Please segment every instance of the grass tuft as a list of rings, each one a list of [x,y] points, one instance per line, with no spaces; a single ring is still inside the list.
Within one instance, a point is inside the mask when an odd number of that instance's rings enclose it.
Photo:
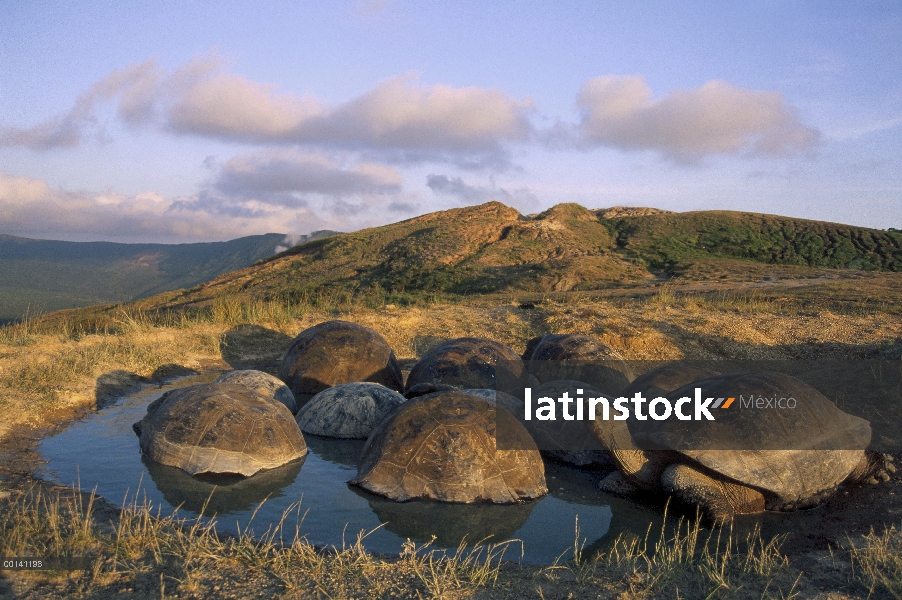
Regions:
[[[857,543],[850,540],[849,553],[854,579],[868,590],[868,597],[883,595],[897,599],[902,598],[902,533],[894,525],[877,534],[873,530]]]

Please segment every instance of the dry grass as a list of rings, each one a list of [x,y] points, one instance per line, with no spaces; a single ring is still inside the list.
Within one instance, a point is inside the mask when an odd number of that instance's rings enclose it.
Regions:
[[[852,565],[853,576],[855,580],[866,588],[869,596],[884,596],[898,599],[902,598],[902,533],[893,525],[880,533],[871,532],[859,540],[849,540],[849,559]]]
[[[549,570],[561,568],[581,587],[615,590],[621,585],[626,585],[628,598],[657,597],[734,597],[741,591],[753,591],[756,596],[763,596],[772,588],[791,594],[800,574],[780,551],[781,536],[765,542],[757,529],[741,539],[735,538],[732,529],[701,530],[698,520],[689,522],[682,519],[669,523],[666,518],[653,544],[650,529],[644,538],[619,538],[613,541],[609,550],[585,560],[577,543],[571,561],[562,567],[552,566]]]
[[[82,569],[4,572],[15,593],[24,597],[110,597],[125,592],[144,597],[190,597],[268,595],[277,597],[368,598],[570,597],[575,598],[792,598],[812,591],[804,573],[780,551],[781,537],[765,541],[757,530],[741,538],[730,529],[702,530],[696,521],[666,521],[660,530],[640,538],[618,537],[604,552],[585,557],[577,525],[572,555],[549,566],[531,569],[502,560],[519,543],[482,544],[445,551],[407,541],[399,555],[391,557],[371,555],[364,546],[367,533],[361,532],[353,543],[331,548],[314,548],[303,536],[303,515],[299,503],[286,510],[279,522],[255,537],[249,528],[235,536],[217,534],[215,519],[163,516],[152,506],[133,497],[119,513],[98,510],[96,496],[72,491],[48,493],[35,488],[0,502],[0,552],[1,556],[82,559]],[[855,540],[839,558],[851,566],[852,576],[833,590],[848,597],[900,597],[902,574],[899,531],[893,527]]]
[[[267,528],[263,534],[254,536],[250,526],[236,536],[217,535],[215,519],[183,519],[177,515],[163,516],[148,503],[133,497],[122,510],[105,522],[94,513],[94,494],[68,493],[51,495],[33,489],[9,501],[0,515],[0,557],[84,558],[85,569],[19,573],[15,583],[22,590],[34,590],[39,584],[49,596],[77,595],[92,597],[126,591],[139,595],[215,595],[224,588],[234,588],[240,596],[263,588],[287,597],[381,597],[386,596],[451,598],[471,595],[475,589],[495,585],[507,544],[479,544],[447,552],[408,542],[399,556],[387,559],[372,555],[363,547],[367,533],[361,532],[353,543],[325,549],[313,547],[303,536],[300,503],[288,508],[278,523]]]

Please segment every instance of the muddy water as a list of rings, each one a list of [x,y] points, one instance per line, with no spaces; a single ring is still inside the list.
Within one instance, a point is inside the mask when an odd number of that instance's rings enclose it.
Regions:
[[[113,503],[150,502],[168,515],[178,507],[180,516],[216,516],[218,530],[235,532],[248,528],[260,535],[298,501],[301,505],[288,516],[286,533],[290,538],[300,517],[300,533],[315,545],[341,547],[343,543],[354,543],[359,532],[369,532],[363,544],[372,552],[396,554],[408,538],[422,544],[435,537],[434,546],[455,549],[464,538],[472,542],[487,538],[494,543],[514,538],[522,541],[522,561],[547,565],[559,557],[569,559],[574,545],[574,526],[578,517],[580,539],[590,549],[603,547],[619,534],[644,537],[650,525],[655,533],[661,524],[661,509],[606,495],[595,487],[600,474],[548,462],[545,467],[550,494],[541,499],[516,505],[460,505],[421,501],[395,503],[348,485],[364,442],[337,440],[306,436],[309,452],[306,458],[249,478],[199,478],[143,458],[131,425],[142,418],[148,404],[170,388],[211,381],[217,374],[185,378],[171,386],[146,390],[105,408],[42,441],[39,448],[47,462],[41,476],[96,492]],[[785,521],[763,518],[767,529],[803,525],[804,516]],[[505,558],[521,559],[520,543],[510,548]]]

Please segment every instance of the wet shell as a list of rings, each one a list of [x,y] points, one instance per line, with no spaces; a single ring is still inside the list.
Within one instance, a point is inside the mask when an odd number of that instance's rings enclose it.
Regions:
[[[290,345],[282,361],[278,377],[285,382],[297,397],[306,399],[333,385],[367,381],[381,384],[396,391],[403,390],[401,370],[393,351],[382,337],[372,329],[348,321],[334,320],[319,324],[300,333]]]
[[[379,384],[363,382],[338,385],[323,391],[312,398],[298,413],[297,422],[303,432],[320,436],[349,439],[366,439],[376,425],[384,419],[387,414],[406,401],[402,395]]]
[[[478,502],[511,503],[539,497],[547,493],[542,459],[529,434],[507,410],[497,409],[495,403],[463,392],[449,391],[420,397],[403,404],[374,430],[363,450],[356,478],[350,483],[399,502],[417,498],[466,503]],[[495,442],[496,418],[506,427],[515,428],[519,436],[517,450],[497,450]]]
[[[483,338],[457,338],[443,343],[426,353],[416,364],[411,371],[407,381],[408,390],[419,384],[445,384],[461,388],[480,389],[497,389],[502,370],[507,373],[503,378],[516,381],[523,376],[524,368],[521,358],[509,347],[499,342]]]
[[[210,383],[170,391],[149,405],[146,416],[133,426],[138,435],[142,453],[152,460],[182,469],[193,475],[203,473],[229,473],[249,476],[261,470],[274,468],[304,456],[308,452],[303,436],[288,408],[242,385],[230,383]]]
[[[218,383],[233,383],[243,385],[285,405],[293,414],[297,412],[296,402],[293,393],[281,380],[270,374],[256,370],[237,370],[225,373],[214,381]]]

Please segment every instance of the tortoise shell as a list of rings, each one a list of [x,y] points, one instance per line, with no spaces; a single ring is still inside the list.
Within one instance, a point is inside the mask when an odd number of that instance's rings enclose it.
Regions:
[[[616,395],[634,379],[633,371],[623,357],[609,346],[591,336],[576,334],[551,334],[543,336],[536,344],[531,356],[530,371],[543,383],[556,380],[570,380],[585,381],[605,393]],[[567,360],[567,364],[557,364]]]
[[[292,391],[281,380],[270,374],[257,370],[248,369],[231,371],[222,375],[215,380],[216,383],[233,383],[243,385],[285,405],[293,414],[297,412],[297,405]]]
[[[698,380],[719,375],[715,371],[705,368],[680,364],[670,364],[647,372],[633,380],[620,394],[630,398],[637,392],[649,399],[665,396],[675,390]]]
[[[589,398],[605,397],[601,392],[582,382],[570,380],[558,380],[542,384],[532,391],[532,400],[534,409],[539,398],[549,397],[555,401],[556,409],[556,420],[539,420],[535,418],[522,422],[532,436],[541,452],[546,455],[561,461],[578,466],[594,464],[610,466],[612,463],[606,450],[592,434],[589,428]],[[570,403],[569,412],[573,420],[567,420],[557,399],[566,391],[571,398],[583,397],[584,420],[576,420],[575,402]],[[514,413],[519,419],[523,418],[524,412],[520,401],[520,410]],[[583,390],[578,396],[577,390]]]
[[[463,392],[487,399],[506,409],[514,415],[518,417],[523,414],[524,408],[523,401],[518,399],[507,393],[499,390],[487,389],[464,389]]]
[[[357,475],[351,483],[369,491],[397,501],[405,501],[417,498],[466,503],[480,502],[513,503],[542,496],[547,492],[542,459],[530,436],[514,416],[504,409],[497,410],[494,402],[462,392],[446,391],[420,397],[402,404],[374,430],[363,449]],[[520,437],[517,450],[497,450],[495,441],[496,419],[508,428],[516,428]]]
[[[285,382],[296,396],[306,399],[334,385],[367,381],[381,384],[390,389],[401,391],[403,387],[400,366],[392,350],[382,336],[370,328],[346,321],[334,320],[316,325],[301,332],[293,341],[287,350],[281,364],[279,378]]]
[[[242,385],[231,383],[209,383],[169,391],[149,405],[146,416],[132,427],[138,435],[141,452],[152,460],[181,469],[193,475],[204,473],[228,473],[249,476],[262,470],[274,468],[304,456],[308,452],[303,436],[288,408]]]
[[[402,395],[379,384],[366,382],[337,385],[327,389],[314,396],[299,412],[296,419],[298,424],[303,432],[320,436],[350,439],[367,439],[375,426],[389,413],[407,400]]]
[[[483,338],[467,337],[447,341],[427,352],[415,365],[408,376],[407,385],[408,390],[419,384],[440,384],[451,385],[459,388],[482,389],[497,389],[500,376],[520,379],[524,372],[524,366],[520,357],[509,347],[499,342]],[[503,376],[498,369],[503,369],[507,373]]]

